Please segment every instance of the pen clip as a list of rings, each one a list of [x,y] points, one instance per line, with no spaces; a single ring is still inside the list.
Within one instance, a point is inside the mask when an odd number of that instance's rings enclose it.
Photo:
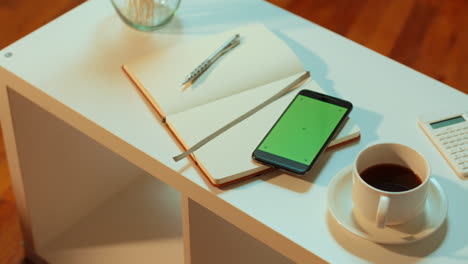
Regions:
[[[236,34],[232,37],[219,48],[196,68],[188,75],[182,83],[182,86],[184,86],[184,88],[187,88],[186,84],[190,82],[194,82],[202,73],[206,71],[206,69],[212,65],[217,59],[235,47],[240,43],[240,34]]]
[[[235,47],[239,44],[240,44],[240,39],[238,39],[232,42],[227,46],[220,52],[220,55],[223,55]]]
[[[210,61],[216,59],[220,56],[221,56],[233,48],[237,46],[240,42],[240,36],[241,35],[237,34],[232,37],[226,42],[218,49],[207,59]]]

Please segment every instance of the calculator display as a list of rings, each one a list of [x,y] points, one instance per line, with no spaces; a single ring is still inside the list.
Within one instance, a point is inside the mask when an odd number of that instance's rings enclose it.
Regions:
[[[452,118],[441,121],[435,122],[430,124],[433,129],[435,129],[451,125],[463,122],[466,120],[461,116],[457,116],[457,117]]]

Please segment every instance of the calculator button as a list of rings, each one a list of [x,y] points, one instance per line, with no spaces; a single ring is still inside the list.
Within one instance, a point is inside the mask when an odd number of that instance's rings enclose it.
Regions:
[[[438,131],[442,134],[448,134],[446,133],[451,132],[446,129],[442,129],[444,130]]]

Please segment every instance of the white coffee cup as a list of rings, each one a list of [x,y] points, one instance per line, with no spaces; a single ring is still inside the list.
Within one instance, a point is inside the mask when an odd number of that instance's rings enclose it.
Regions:
[[[424,208],[430,180],[430,167],[426,159],[417,151],[407,146],[395,143],[381,143],[366,148],[359,153],[354,163],[353,172],[352,198],[354,207],[353,211],[368,220],[375,223],[378,227],[382,228],[386,225],[396,225],[410,220],[420,214]],[[379,164],[394,164],[409,168],[420,178],[421,182],[418,186],[409,190],[396,192],[385,191],[374,187],[365,182],[360,174],[366,169]]]

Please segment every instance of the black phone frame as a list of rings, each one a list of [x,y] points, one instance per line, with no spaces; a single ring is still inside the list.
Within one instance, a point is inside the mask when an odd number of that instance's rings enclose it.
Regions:
[[[351,102],[338,98],[313,91],[305,89],[303,89],[296,95],[273,125],[265,136],[260,142],[252,154],[252,158],[256,161],[267,166],[282,169],[293,173],[302,175],[309,171],[321,155],[326,149],[336,134],[345,122],[353,107]],[[260,150],[258,148],[268,136],[272,130],[281,119],[299,95],[305,96],[325,102],[346,108],[347,109],[345,113],[334,129],[310,164],[306,165],[283,157]]]

